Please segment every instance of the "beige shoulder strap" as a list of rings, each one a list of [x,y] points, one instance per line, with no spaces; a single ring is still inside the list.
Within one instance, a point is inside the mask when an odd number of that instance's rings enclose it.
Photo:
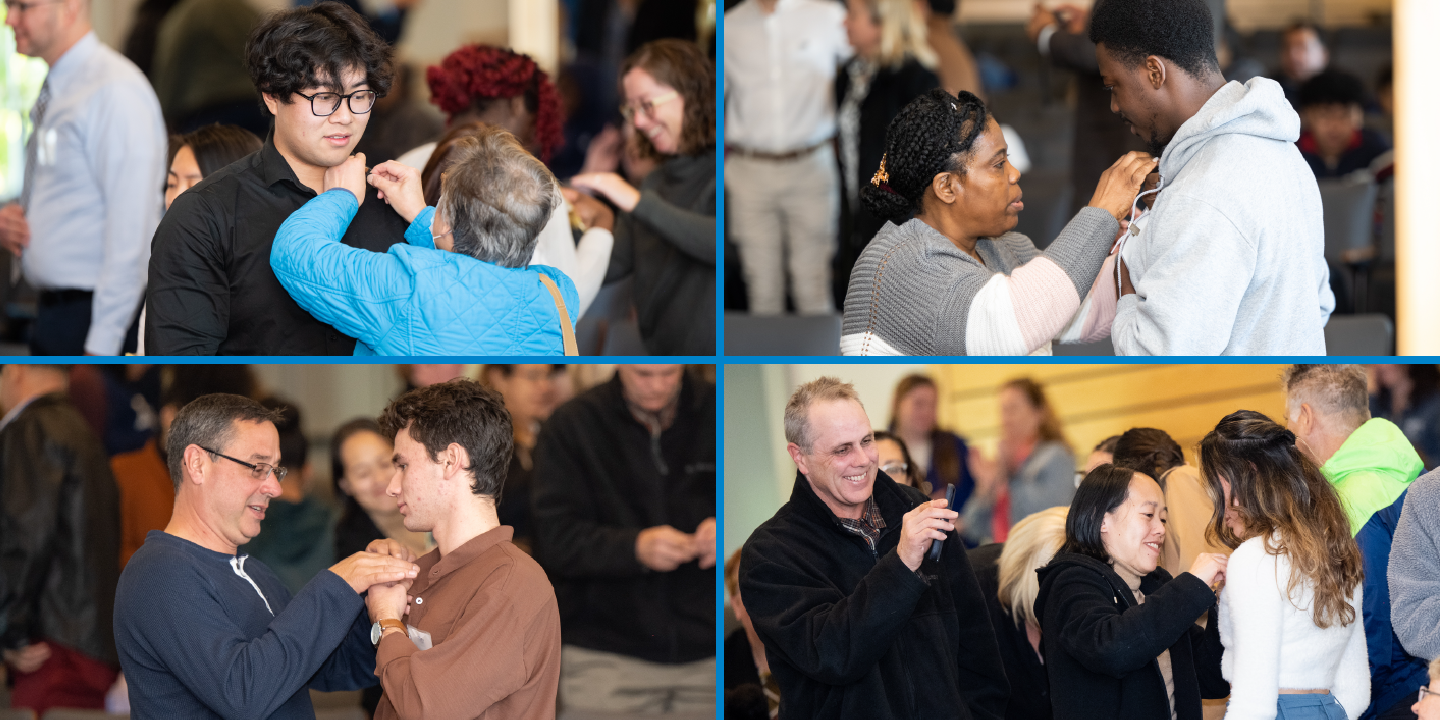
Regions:
[[[561,323],[564,351],[565,356],[578,356],[578,346],[573,326],[570,322],[567,308],[557,285],[550,277],[543,273],[539,273],[540,280],[552,297],[557,307]]]

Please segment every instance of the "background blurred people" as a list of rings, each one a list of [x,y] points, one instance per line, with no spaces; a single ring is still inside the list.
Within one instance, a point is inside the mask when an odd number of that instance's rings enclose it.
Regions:
[[[1366,95],[1363,82],[1359,78],[1339,70],[1329,69],[1309,79],[1300,86],[1298,93],[1298,108],[1305,128],[1297,144],[1317,178],[1343,177],[1358,170],[1367,170],[1374,160],[1390,149],[1388,140],[1375,131],[1365,127],[1365,112]]]
[[[18,202],[0,208],[0,246],[19,259],[25,277],[39,292],[37,315],[31,329],[30,350],[35,355],[116,355],[135,348],[134,326],[144,288],[144,270],[162,207],[154,191],[163,182],[166,146],[163,123],[154,91],[132,62],[100,42],[91,27],[91,0],[58,0],[8,8],[5,23],[14,31],[17,52],[42,59],[51,69],[31,114],[32,131],[27,141],[24,185]]]
[[[1050,407],[1042,386],[1028,377],[1007,382],[999,392],[1001,435],[997,459],[993,463],[976,459],[977,487],[963,514],[966,537],[975,542],[1004,541],[1013,518],[1021,518],[1050,507],[1068,505],[1075,492],[1074,473],[1075,461],[1054,410]]]
[[[842,184],[839,244],[836,254],[834,288],[837,306],[843,306],[855,260],[885,222],[860,203],[860,190],[880,166],[886,147],[886,136],[890,123],[903,107],[927,91],[939,86],[937,53],[927,44],[927,28],[919,4],[913,0],[848,0],[845,28],[855,55],[838,70],[836,80],[838,158]]]
[[[214,124],[206,126],[180,137],[175,142],[177,147],[171,160],[165,187],[165,209],[169,208],[179,194],[193,187],[210,174],[260,150],[264,143],[251,132],[238,126]]]
[[[736,550],[726,562],[724,568],[725,585],[731,609],[740,626],[725,639],[725,655],[724,680],[726,718],[732,717],[732,707],[737,713],[741,706],[755,705],[757,711],[749,714],[746,720],[759,720],[763,718],[778,718],[779,700],[778,684],[771,672],[763,644],[758,637],[740,596],[739,579],[740,550]]]
[[[243,546],[244,551],[265,564],[294,595],[318,573],[334,563],[333,551],[336,516],[329,504],[309,492],[313,471],[309,459],[309,442],[304,433],[302,414],[293,402],[272,396],[262,401],[262,405],[277,412],[280,449],[280,465],[288,471],[280,483],[281,494],[270,499],[260,526],[262,532]]]
[[[567,366],[534,364],[526,365],[488,364],[482,369],[481,382],[499,392],[510,415],[513,431],[513,452],[508,466],[503,496],[497,510],[501,523],[514,529],[513,542],[528,553],[533,553],[532,494],[535,444],[540,427],[558,405],[557,378],[565,372]]]
[[[690,377],[680,365],[627,365],[618,367],[614,378],[558,408],[540,430],[536,446],[532,500],[536,555],[555,586],[562,619],[561,705],[566,708],[641,713],[674,712],[714,713],[715,702],[715,444],[716,403],[714,385]]]
[[[9,673],[11,706],[44,714],[49,707],[104,708],[105,693],[116,679],[118,662],[112,623],[121,528],[118,493],[102,446],[66,397],[67,366],[7,364],[0,369],[0,516],[0,646]]]
[[[1221,645],[1215,611],[1217,596],[1209,587],[1225,577],[1226,557],[1202,552],[1188,572],[1174,578],[1159,565],[1161,544],[1164,539],[1163,493],[1151,477],[1116,465],[1102,465],[1087,475],[1077,491],[1066,519],[1065,543],[1051,562],[1039,571],[1040,589],[1033,607],[1041,625],[1043,655],[1050,683],[1050,695],[1055,718],[1126,719],[1169,716],[1183,720],[1199,720],[1202,716],[1202,698],[1223,698],[1230,690],[1221,673]],[[1208,618],[1204,629],[1195,620],[1204,614]]]
[[[1329,53],[1318,27],[1308,22],[1296,22],[1286,29],[1281,36],[1280,54],[1278,67],[1267,76],[1277,81],[1284,91],[1287,100],[1298,110],[1301,106],[1299,95],[1300,87],[1307,81],[1324,71],[1329,64]]]
[[[739,250],[751,314],[776,316],[786,311],[787,285],[795,310],[802,314],[825,314],[834,312],[830,276],[839,212],[840,184],[832,139],[837,131],[834,86],[837,66],[852,54],[843,27],[845,9],[831,0],[746,0],[725,13],[725,181],[730,235]]]
[[[183,0],[166,14],[159,27],[151,76],[167,125],[177,133],[189,133],[211,123],[237,125],[258,136],[266,136],[270,124],[244,63],[246,43],[252,31],[261,22],[261,14],[249,0]]]
[[[896,385],[890,410],[889,430],[904,440],[919,473],[930,485],[929,494],[938,498],[945,497],[946,484],[956,485],[956,494],[952,508],[958,512],[965,506],[976,485],[969,469],[970,452],[964,440],[956,434],[939,428],[937,423],[938,389],[933,379],[919,374],[906,376]]]
[[[1407,365],[1371,365],[1370,382],[1370,406],[1372,416],[1389,420],[1399,427],[1419,453],[1427,469],[1433,469],[1440,460],[1440,369],[1431,364]]]
[[[715,351],[715,236],[716,220],[714,66],[695,44],[677,40],[659,40],[641,47],[622,66],[623,112],[636,131],[634,141],[641,156],[659,163],[637,190],[615,173],[586,173],[570,179],[574,188],[603,196],[620,210],[615,229],[615,246],[605,280],[610,283],[631,276],[639,330],[646,351],[653,355],[713,355]],[[596,201],[570,189],[563,193],[587,225],[599,214]]]
[[[953,22],[958,0],[927,0],[917,4],[926,28],[926,42],[935,53],[938,61],[936,69],[942,87],[952,94],[957,94],[961,91],[969,91],[983,99],[985,95],[976,60],[969,48],[957,33]]]
[[[1055,507],[1024,518],[1013,527],[1006,542],[983,545],[967,552],[988,607],[1010,689],[1009,703],[1004,716],[1006,720],[1050,720],[1053,716],[1048,678],[1042,653],[1040,624],[1034,610],[1034,601],[1040,589],[1036,571],[1048,564],[1065,541],[1066,507]]]
[[[1233,550],[1226,568],[1218,618],[1224,650],[1223,671],[1232,691],[1226,713],[1276,714],[1277,719],[1357,717],[1370,703],[1368,662],[1361,605],[1362,560],[1339,497],[1315,465],[1304,457],[1295,444],[1296,436],[1261,413],[1242,410],[1226,416],[1200,443],[1201,466],[1213,505],[1212,534]]]
[[[873,434],[875,446],[877,452],[879,469],[898,483],[915,488],[923,493],[929,494],[930,487],[910,454],[905,441],[898,436],[884,430],[876,430]]]

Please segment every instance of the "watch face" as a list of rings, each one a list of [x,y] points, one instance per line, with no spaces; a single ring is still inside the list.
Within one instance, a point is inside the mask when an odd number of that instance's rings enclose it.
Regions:
[[[371,638],[372,644],[377,645],[382,635],[382,628],[379,622],[372,623]]]

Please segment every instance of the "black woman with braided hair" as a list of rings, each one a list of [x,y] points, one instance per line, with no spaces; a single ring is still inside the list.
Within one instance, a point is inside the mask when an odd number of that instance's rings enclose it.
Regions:
[[[874,215],[889,220],[862,253],[852,273],[845,303],[841,350],[844,355],[1010,355],[1049,354],[1051,342],[1092,342],[1108,336],[1117,296],[1110,253],[1146,177],[1156,166],[1155,159],[1145,153],[1128,152],[1103,174],[1093,197],[1043,253],[1026,236],[1012,232],[1023,206],[1019,172],[1010,164],[1001,128],[980,99],[966,91],[954,96],[938,88],[909,103],[889,126],[882,164],[860,197]]]

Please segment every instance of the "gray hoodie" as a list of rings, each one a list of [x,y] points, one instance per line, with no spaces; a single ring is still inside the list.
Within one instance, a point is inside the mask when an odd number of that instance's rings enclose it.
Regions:
[[[1428,661],[1440,657],[1440,469],[1422,476],[1411,484],[1393,537],[1387,572],[1391,605],[1390,617],[1395,635],[1409,654]]]
[[[1323,329],[1334,306],[1325,259],[1321,200],[1315,177],[1296,147],[1301,122],[1276,82],[1258,77],[1243,85],[1232,81],[1216,92],[1197,113],[1183,124],[1166,148],[1160,160],[1161,189],[1153,209],[1121,250],[1136,292],[1120,299],[1112,331],[1114,348],[1123,355],[1325,355]]]

